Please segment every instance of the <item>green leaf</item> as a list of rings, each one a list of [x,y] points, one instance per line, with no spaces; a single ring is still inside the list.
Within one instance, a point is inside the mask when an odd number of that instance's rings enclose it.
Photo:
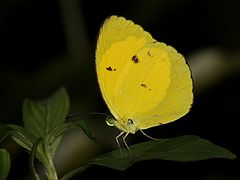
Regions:
[[[64,89],[66,88],[60,88],[48,101],[48,111],[49,129],[51,130],[61,123],[65,122],[65,118],[66,118],[69,112],[70,107],[70,103],[68,95],[66,90]]]
[[[49,139],[49,140],[50,145],[53,141],[53,140],[62,135],[68,130],[74,128],[81,128],[86,135],[92,140],[95,141],[96,139],[95,137],[90,130],[86,122],[82,120],[77,121],[64,123],[63,123],[59,125],[50,132],[52,133],[49,133],[49,137],[55,138],[53,139]]]
[[[86,164],[84,165],[83,165],[78,168],[77,168],[70,172],[66,174],[62,177],[61,176],[60,180],[67,180],[74,176],[75,175],[83,171],[93,165],[88,164],[90,165]]]
[[[48,135],[54,128],[61,124],[64,124],[65,119],[69,112],[70,104],[68,96],[65,88],[61,88],[54,93],[51,97],[45,100],[39,101],[33,101],[26,98],[23,104],[23,119],[25,128],[31,132],[36,138],[35,140],[39,138],[43,138],[43,147],[38,149],[38,152],[42,153],[46,156],[51,155],[49,156],[53,157],[58,146],[61,141],[62,137],[55,138]]]
[[[23,107],[23,120],[25,128],[29,130],[36,138],[43,137],[47,134],[54,128],[58,125],[64,122],[67,115],[68,114],[70,105],[68,96],[66,91],[65,88],[61,88],[56,92],[49,98],[45,100],[39,101],[34,101],[27,99],[24,100]]]
[[[96,141],[96,138],[92,133],[89,128],[87,123],[83,120],[77,120],[79,121],[75,121],[67,123],[69,128],[80,127],[85,134],[86,135],[93,141]]]
[[[91,131],[89,127],[87,122],[89,117],[92,115],[103,115],[103,114],[104,113],[99,113],[93,114],[95,113],[91,113],[87,114],[89,113],[81,114],[81,113],[79,114],[71,115],[67,117],[66,116],[67,124],[66,126],[65,124],[65,128],[68,129],[78,127],[82,129],[82,130],[85,134],[86,135],[93,141],[96,142],[96,138]],[[104,114],[105,117],[107,115],[105,114]],[[83,116],[86,115],[86,117]]]
[[[135,163],[139,161],[154,159],[168,160],[175,161],[193,161],[204,160],[212,158],[219,158],[234,159],[236,156],[229,151],[208,141],[197,136],[193,136],[189,135],[190,136],[181,136],[176,138],[156,140],[142,143],[130,146],[130,149],[133,155],[134,156],[130,157],[129,153],[124,147],[123,152],[123,157],[120,156],[119,150],[115,150],[109,153],[102,155],[97,158],[90,161],[89,164],[95,164],[100,165],[119,170],[124,170],[126,169]]]
[[[31,150],[33,144],[36,139],[32,133],[26,129],[21,126],[17,125],[9,124],[6,126],[9,127],[11,130],[8,131],[8,135],[12,136],[12,137],[15,141],[17,143],[24,148],[29,151]]]
[[[6,138],[6,137],[11,136],[14,140],[17,143],[24,148],[29,151],[31,150],[32,145],[36,138],[26,129],[20,126],[11,124],[7,124],[9,125],[1,125],[0,130],[0,142]]]
[[[5,180],[7,177],[10,170],[10,156],[8,152],[4,149],[0,149],[0,180]]]
[[[61,180],[69,179],[76,174],[82,172],[87,168],[93,165],[99,165],[108,167],[113,169],[120,170],[125,170],[136,162],[141,161],[155,159],[175,161],[179,161],[188,162],[192,161],[205,160],[213,158],[220,158],[233,159],[237,157],[228,150],[214,144],[209,141],[193,135],[187,135],[174,138],[157,140],[145,142],[133,145],[129,147],[133,156],[131,157],[129,152],[124,147],[123,152],[123,156],[121,157],[119,149],[113,151],[105,154],[93,159],[63,176]]]
[[[24,148],[29,152],[30,152],[35,141],[37,140],[31,132],[21,126],[10,124],[6,125],[4,125],[4,126],[0,128],[0,134],[2,137],[0,136],[0,142],[6,138],[6,137],[11,136],[17,144],[18,144]],[[39,146],[36,152],[36,156],[38,159],[39,160],[45,164],[47,161],[47,160],[43,151],[42,146]]]

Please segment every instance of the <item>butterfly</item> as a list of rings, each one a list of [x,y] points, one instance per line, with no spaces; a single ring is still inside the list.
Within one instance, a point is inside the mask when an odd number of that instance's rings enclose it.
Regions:
[[[176,120],[188,113],[193,103],[193,84],[190,69],[183,56],[172,47],[157,41],[148,32],[144,31],[142,27],[129,20],[127,20],[123,17],[115,16],[111,16],[105,20],[101,28],[97,42],[96,55],[96,70],[99,84],[102,95],[112,115],[106,121],[109,126],[114,126],[122,132],[116,138],[119,147],[118,137],[123,136],[123,141],[128,149],[125,139],[129,133],[133,134],[139,130],[145,134],[142,130],[168,123]]]

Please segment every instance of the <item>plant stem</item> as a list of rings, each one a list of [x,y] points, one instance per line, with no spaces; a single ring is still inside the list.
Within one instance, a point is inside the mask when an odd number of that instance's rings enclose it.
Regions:
[[[50,157],[49,159],[49,163],[47,167],[47,174],[48,180],[58,180],[58,178],[54,163],[52,159]]]
[[[44,137],[42,145],[43,151],[45,155],[47,161],[46,161],[44,165],[46,169],[47,172],[46,173],[48,180],[58,180],[58,178],[57,174],[53,160],[53,157],[50,152],[49,139],[50,138],[48,135]]]

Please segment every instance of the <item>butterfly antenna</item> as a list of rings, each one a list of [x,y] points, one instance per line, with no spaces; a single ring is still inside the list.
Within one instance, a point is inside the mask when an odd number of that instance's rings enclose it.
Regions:
[[[105,113],[104,113],[91,112],[87,113],[80,113],[72,114],[67,116],[66,119],[68,119],[83,115],[102,115],[109,116],[109,114]]]
[[[124,144],[128,151],[131,158],[132,158],[132,154],[130,149],[126,142],[126,140],[125,140],[129,133],[128,131],[125,136],[124,135],[123,140]]]
[[[124,133],[125,132],[122,132],[118,135],[117,135],[115,139],[117,143],[121,156],[122,158],[123,155],[120,144],[118,138],[122,136]]]
[[[141,129],[140,130],[142,134],[150,139],[155,140],[161,140],[159,138],[155,138],[148,135]]]

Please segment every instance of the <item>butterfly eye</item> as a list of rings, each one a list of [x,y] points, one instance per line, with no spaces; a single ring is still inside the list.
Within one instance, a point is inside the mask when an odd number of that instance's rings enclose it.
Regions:
[[[108,118],[107,116],[106,122],[108,126],[114,126],[116,119],[114,117],[110,116]]]
[[[134,124],[133,120],[132,119],[128,119],[128,122],[126,122],[130,125]]]

